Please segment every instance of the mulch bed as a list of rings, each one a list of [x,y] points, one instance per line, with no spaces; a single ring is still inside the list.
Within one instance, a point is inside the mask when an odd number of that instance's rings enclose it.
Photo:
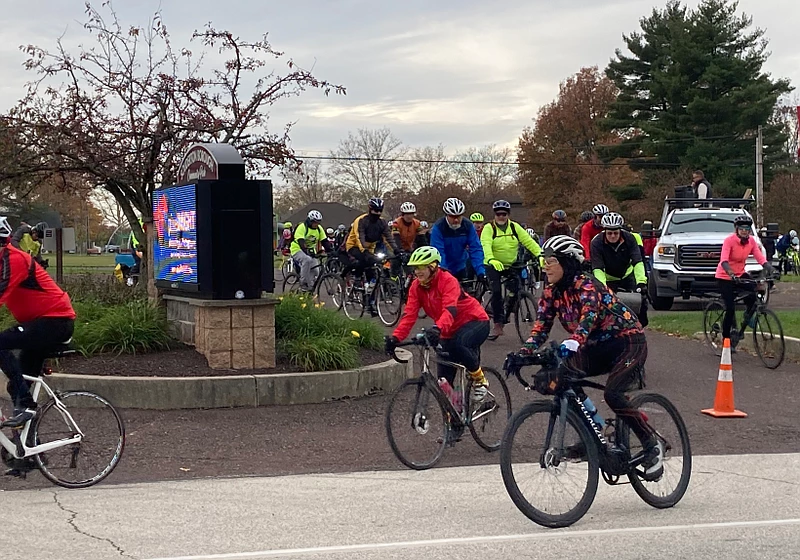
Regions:
[[[190,347],[184,346],[167,351],[139,354],[103,354],[90,357],[71,357],[60,360],[58,364],[53,364],[52,369],[57,372],[75,374],[122,376],[167,377],[194,377],[262,374],[277,374],[304,371],[289,362],[285,355],[278,355],[275,368],[246,370],[219,370],[210,368],[204,356]],[[360,349],[361,364],[365,366],[383,362],[389,359],[384,352],[366,349]]]

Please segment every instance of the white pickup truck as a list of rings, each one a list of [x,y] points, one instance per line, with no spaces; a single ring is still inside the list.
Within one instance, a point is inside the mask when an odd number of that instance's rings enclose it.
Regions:
[[[722,245],[725,238],[734,232],[733,220],[739,215],[750,215],[748,210],[753,199],[708,199],[704,200],[666,198],[660,226],[654,233],[659,238],[653,253],[653,262],[648,289],[653,308],[657,310],[670,310],[675,297],[687,299],[693,296],[702,297],[717,293],[715,274],[720,259]],[[762,269],[751,256],[746,263],[745,271],[756,272]],[[764,249],[756,234],[756,240],[763,253]]]

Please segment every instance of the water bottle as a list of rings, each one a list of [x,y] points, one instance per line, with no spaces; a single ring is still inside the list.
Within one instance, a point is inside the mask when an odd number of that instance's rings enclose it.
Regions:
[[[583,401],[582,401],[584,406],[592,418],[595,423],[602,428],[604,425],[604,420],[598,411],[596,407],[589,397],[587,395]]]
[[[454,403],[456,392],[447,380],[442,376],[438,381],[440,387],[450,402]]]

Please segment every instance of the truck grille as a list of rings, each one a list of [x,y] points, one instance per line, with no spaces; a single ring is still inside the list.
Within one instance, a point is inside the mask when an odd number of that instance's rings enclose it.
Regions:
[[[679,247],[678,256],[678,264],[683,267],[690,268],[715,269],[719,263],[720,260],[722,245],[687,245]]]

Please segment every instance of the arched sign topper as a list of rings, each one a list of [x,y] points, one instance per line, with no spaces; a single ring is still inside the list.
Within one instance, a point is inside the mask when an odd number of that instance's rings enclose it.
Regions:
[[[231,144],[215,143],[204,143],[191,146],[180,163],[178,171],[178,183],[188,183],[200,180],[218,180],[245,179],[245,168],[243,159],[236,149]]]

